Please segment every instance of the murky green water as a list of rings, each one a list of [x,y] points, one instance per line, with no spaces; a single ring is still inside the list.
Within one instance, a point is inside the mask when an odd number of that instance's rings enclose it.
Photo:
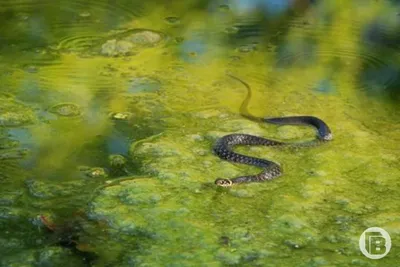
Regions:
[[[56,1],[0,0],[0,187],[0,266],[397,266],[400,259],[400,155],[399,151],[400,131],[400,5],[394,1],[170,1]],[[217,189],[213,184],[214,179],[260,172],[258,168],[222,161],[210,151],[217,138],[230,133],[246,133],[282,140],[300,140],[312,138],[315,132],[305,127],[264,125],[249,121],[239,115],[239,108],[246,95],[246,88],[225,74],[230,73],[248,82],[254,92],[248,109],[257,116],[314,115],[326,121],[333,131],[334,140],[319,147],[295,150],[258,147],[239,147],[238,152],[280,162],[285,175],[269,182]],[[381,227],[390,234],[392,245],[390,252],[383,259],[375,260],[364,257],[359,248],[359,236],[369,227]]]

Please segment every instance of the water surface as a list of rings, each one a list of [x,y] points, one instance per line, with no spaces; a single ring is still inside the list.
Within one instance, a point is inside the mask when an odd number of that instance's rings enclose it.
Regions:
[[[0,236],[1,266],[388,266],[395,266],[400,258],[400,183],[399,145],[400,137],[400,46],[400,6],[394,1],[177,1],[173,3],[162,1],[18,1],[0,0],[0,81]],[[303,149],[280,149],[257,147],[241,147],[236,151],[279,162],[284,170],[284,175],[270,182],[244,185],[224,189],[213,186],[214,179],[260,172],[258,168],[222,161],[210,151],[217,138],[230,133],[247,133],[286,141],[310,139],[316,133],[306,127],[264,125],[249,121],[239,115],[239,108],[246,95],[246,87],[229,77],[227,73],[246,81],[252,88],[253,95],[249,107],[251,113],[258,116],[314,115],[326,121],[333,131],[334,140],[319,147]],[[382,227],[392,237],[392,248],[387,256],[379,260],[368,259],[359,251],[359,237],[368,227]]]

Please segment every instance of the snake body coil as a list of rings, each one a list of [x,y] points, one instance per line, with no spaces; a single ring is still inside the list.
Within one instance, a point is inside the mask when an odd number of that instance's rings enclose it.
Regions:
[[[247,83],[236,77],[228,74],[229,76],[243,84],[247,89],[248,93],[240,108],[240,114],[245,117],[253,121],[260,122],[264,122],[281,125],[307,125],[315,127],[317,130],[317,139],[312,141],[299,143],[289,143],[272,140],[261,137],[245,134],[232,134],[224,136],[217,141],[213,148],[213,152],[223,160],[261,167],[263,171],[255,175],[251,175],[241,176],[229,179],[227,178],[219,178],[215,180],[215,184],[219,186],[227,187],[235,184],[255,182],[260,182],[274,179],[282,174],[282,169],[277,163],[267,160],[248,156],[233,152],[234,146],[241,145],[285,146],[309,146],[316,145],[322,141],[327,141],[332,140],[333,136],[327,124],[319,118],[311,116],[293,116],[285,117],[263,118],[253,116],[246,110],[251,97],[251,88]]]

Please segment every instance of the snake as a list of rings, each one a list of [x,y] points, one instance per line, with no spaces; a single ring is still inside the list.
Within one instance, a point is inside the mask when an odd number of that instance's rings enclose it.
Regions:
[[[239,112],[241,116],[255,122],[262,123],[268,123],[276,125],[303,125],[310,126],[316,129],[316,138],[310,141],[298,142],[284,142],[248,134],[243,134],[239,133],[226,135],[218,139],[213,146],[213,153],[223,160],[235,163],[251,165],[263,168],[259,174],[239,176],[234,178],[217,178],[214,183],[218,186],[224,187],[228,187],[239,184],[248,183],[269,181],[282,175],[282,169],[278,163],[266,159],[258,158],[237,153],[233,151],[234,147],[239,145],[250,146],[258,145],[259,146],[283,146],[306,147],[318,145],[333,139],[333,135],[327,124],[319,118],[314,116],[296,116],[274,117],[257,117],[249,113],[248,109],[248,105],[252,97],[252,93],[250,85],[241,79],[230,74],[226,74],[231,78],[241,83],[247,90],[247,95],[240,107]]]

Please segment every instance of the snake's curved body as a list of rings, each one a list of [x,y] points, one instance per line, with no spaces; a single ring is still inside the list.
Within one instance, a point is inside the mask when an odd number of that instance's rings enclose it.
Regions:
[[[241,183],[260,182],[274,179],[282,174],[282,169],[277,163],[264,159],[252,157],[240,154],[233,151],[233,148],[238,145],[252,145],[275,146],[310,146],[318,144],[322,141],[327,141],[332,140],[333,136],[327,124],[319,118],[311,116],[293,116],[285,117],[263,118],[253,116],[246,110],[251,97],[251,88],[247,83],[236,77],[228,74],[229,76],[243,84],[247,89],[248,93],[240,108],[240,114],[245,117],[253,121],[260,122],[264,122],[281,125],[307,125],[312,126],[317,129],[317,139],[308,142],[296,143],[289,143],[267,139],[262,137],[255,136],[247,134],[232,134],[224,136],[217,141],[213,148],[213,152],[222,159],[233,162],[257,166],[263,168],[263,171],[255,175],[251,175],[241,176],[229,179],[227,178],[219,178],[214,181],[216,185],[225,187]]]

